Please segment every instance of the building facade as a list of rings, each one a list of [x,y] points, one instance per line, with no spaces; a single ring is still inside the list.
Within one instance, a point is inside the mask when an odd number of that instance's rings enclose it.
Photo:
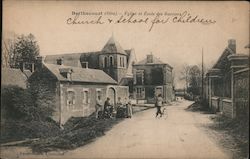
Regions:
[[[208,72],[205,79],[205,85],[204,98],[208,104],[210,108],[216,112],[221,112],[225,115],[229,117],[234,118],[241,115],[242,110],[245,112],[249,112],[249,103],[248,105],[249,99],[249,56],[246,54],[236,54],[236,41],[232,39],[228,41],[228,45],[222,53],[220,57],[214,65]],[[245,92],[242,96],[240,92]]]
[[[56,121],[62,126],[70,117],[82,117],[91,115],[95,110],[96,100],[98,95],[100,95],[103,102],[103,104],[107,97],[111,98],[111,104],[115,104],[118,97],[120,96],[124,97],[128,97],[128,88],[125,86],[118,86],[116,81],[114,80],[104,72],[101,70],[96,69],[84,68],[69,66],[65,66],[61,60],[58,64],[47,64],[42,62],[42,58],[39,57],[37,67],[38,69],[33,73],[29,79],[30,87],[32,89],[39,90],[37,95],[39,99],[49,103],[49,106],[53,108],[53,113],[52,118]]]
[[[133,65],[133,81],[134,86],[133,91],[134,98],[137,99],[142,102],[147,103],[154,103],[155,101],[155,97],[159,94],[161,94],[165,102],[169,102],[173,100],[174,98],[173,84],[172,77],[172,67],[166,63],[164,63],[155,57],[151,54],[146,56],[148,57],[147,58]]]

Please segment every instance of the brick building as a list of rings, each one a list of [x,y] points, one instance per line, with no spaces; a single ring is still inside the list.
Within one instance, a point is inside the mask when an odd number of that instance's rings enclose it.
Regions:
[[[169,102],[173,100],[174,98],[173,86],[172,75],[172,70],[173,68],[168,64],[163,62],[155,57],[151,54],[146,56],[148,57],[147,58],[133,65],[134,93],[134,98],[135,98],[145,103],[154,103],[155,99],[156,98],[154,97],[161,93],[165,102]]]
[[[205,85],[204,98],[208,104],[210,108],[214,110],[214,112],[221,112],[225,115],[233,118],[242,114],[242,112],[248,113],[249,109],[249,56],[246,54],[236,54],[236,41],[232,39],[228,41],[228,45],[222,53],[220,57],[211,69],[207,72],[205,79]]]

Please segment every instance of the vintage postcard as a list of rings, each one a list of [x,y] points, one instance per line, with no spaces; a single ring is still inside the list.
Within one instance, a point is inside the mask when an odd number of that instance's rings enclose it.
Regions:
[[[2,31],[1,69],[2,73],[1,84],[1,147],[0,159],[21,158],[55,158],[76,159],[88,158],[100,159],[118,158],[179,159],[240,159],[249,158],[249,43],[249,3],[242,1],[199,2],[191,1],[91,1],[23,1],[11,1],[3,0],[2,22],[3,26]]]

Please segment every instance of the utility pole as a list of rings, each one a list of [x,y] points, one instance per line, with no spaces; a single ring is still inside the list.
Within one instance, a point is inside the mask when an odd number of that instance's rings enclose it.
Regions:
[[[203,97],[204,93],[203,95],[204,91],[204,85],[203,81],[204,75],[204,68],[203,55],[203,46],[202,49],[202,82],[201,80],[202,84],[202,92],[201,93],[202,95],[201,96],[203,101]]]

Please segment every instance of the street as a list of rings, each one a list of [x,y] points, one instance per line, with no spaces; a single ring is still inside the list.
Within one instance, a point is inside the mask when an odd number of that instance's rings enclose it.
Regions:
[[[169,115],[162,118],[155,118],[156,109],[151,109],[135,114],[132,119],[127,119],[116,125],[104,136],[97,139],[93,142],[83,147],[80,147],[74,150],[65,152],[64,155],[56,153],[50,153],[46,155],[37,155],[26,153],[19,153],[19,155],[13,153],[13,149],[7,148],[2,150],[2,157],[9,156],[23,158],[173,158],[182,159],[186,158],[195,159],[195,158],[200,159],[204,158],[209,159],[218,159],[231,158],[221,147],[217,145],[215,141],[206,133],[202,126],[211,122],[207,114],[202,114],[198,112],[191,112],[184,109],[193,103],[189,101],[184,101],[180,102],[177,102],[170,106],[167,106],[167,114]]]

